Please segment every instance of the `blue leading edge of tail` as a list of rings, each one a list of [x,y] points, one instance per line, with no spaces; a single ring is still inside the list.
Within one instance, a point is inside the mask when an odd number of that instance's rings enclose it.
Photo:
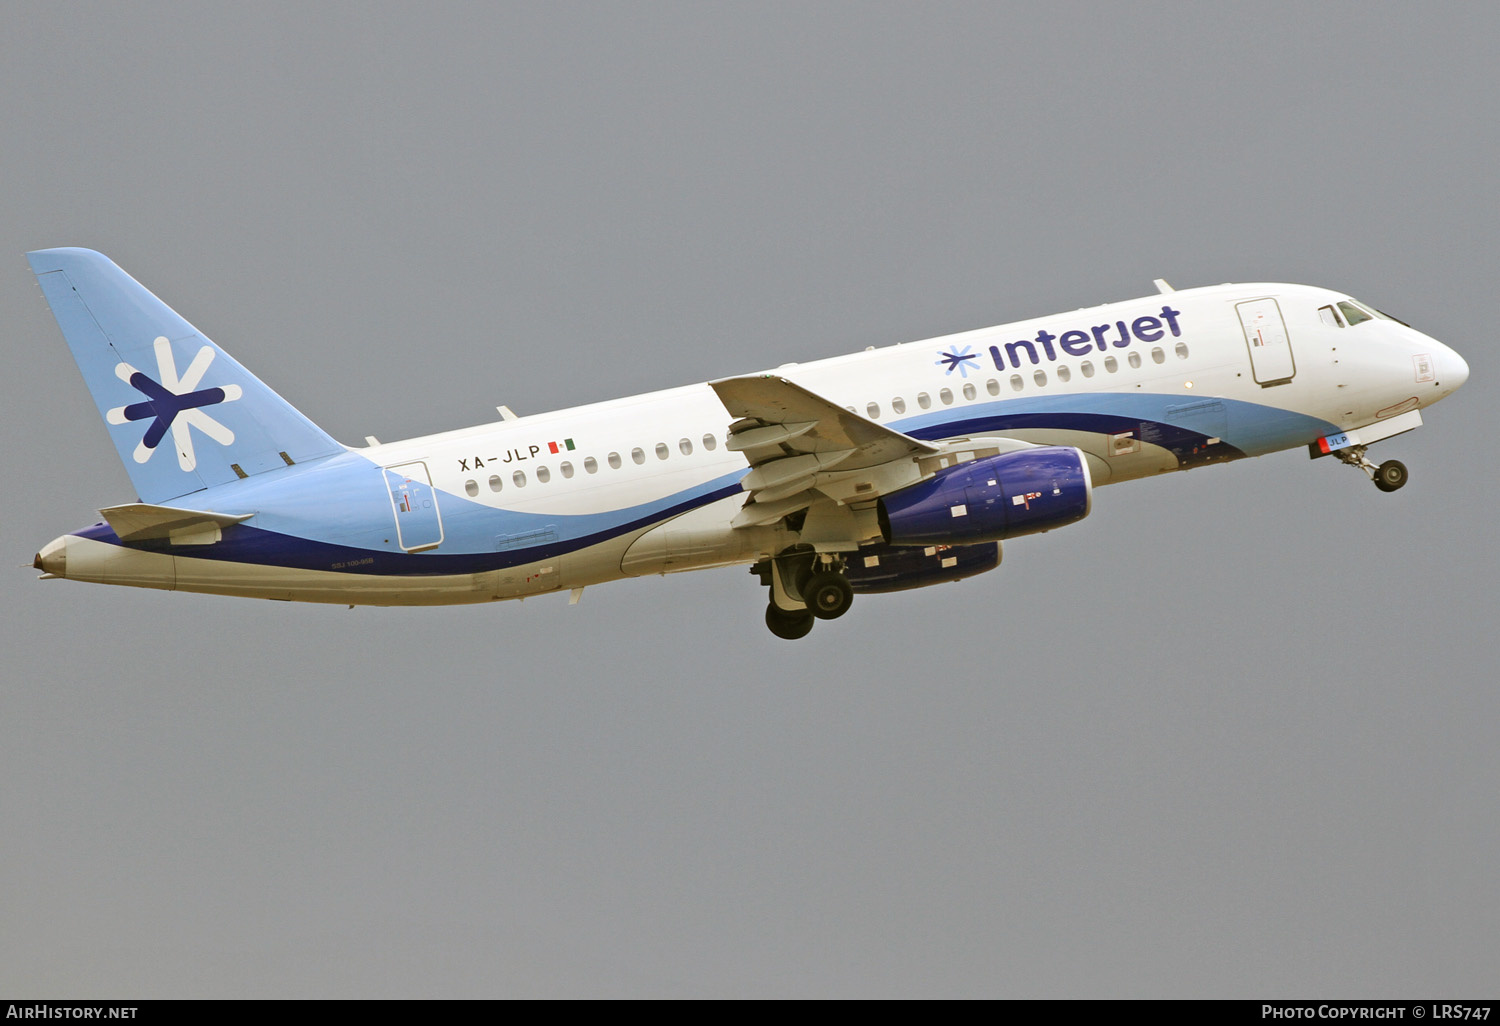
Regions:
[[[28,259],[142,502],[163,503],[205,488],[315,460],[343,451],[343,447],[108,258],[88,249],[60,248],[28,253]]]

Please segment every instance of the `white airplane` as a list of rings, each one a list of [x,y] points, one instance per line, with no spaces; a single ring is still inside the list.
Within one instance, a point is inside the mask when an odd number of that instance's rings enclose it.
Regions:
[[[1363,469],[1386,492],[1406,483],[1403,464],[1370,462],[1367,446],[1421,425],[1421,411],[1464,384],[1469,368],[1454,350],[1338,291],[1290,284],[1232,284],[1176,291],[1159,279],[1155,296],[549,413],[518,417],[502,406],[499,422],[394,443],[349,447],[336,442],[105,256],[69,247],[30,253],[29,260],[140,499],[100,510],[103,521],[48,542],[33,561],[46,578],[285,600],[374,605],[423,605],[492,601],[567,590],[575,603],[585,586],[628,577],[746,564],[771,593],[765,622],[777,637],[796,638],[849,610],[854,593],[892,591],[956,581],[997,567],[1003,540],[1069,525],[1088,515],[1096,486],[1299,447]]]

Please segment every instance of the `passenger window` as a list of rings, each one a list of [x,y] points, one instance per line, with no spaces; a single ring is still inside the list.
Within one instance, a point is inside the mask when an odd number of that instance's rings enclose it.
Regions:
[[[502,478],[498,475],[492,475],[488,480],[489,487],[492,492],[498,492],[502,490],[503,485]]]
[[[607,457],[608,465],[613,469],[620,469],[622,462],[620,454],[616,452],[610,452]]]
[[[518,470],[513,473],[513,482],[516,487],[524,487],[526,484],[526,476],[524,471]]]
[[[1010,378],[1010,386],[1013,391],[1018,392],[1022,391],[1024,387],[1024,382],[1022,378],[1019,374],[1013,374]]]
[[[950,389],[946,388],[940,389],[939,398],[943,405],[951,405],[953,401],[953,394]]]
[[[1141,365],[1141,358],[1138,352],[1133,351],[1128,354],[1127,360],[1132,369],[1139,369]]]
[[[710,433],[703,436],[702,441],[705,450],[712,451],[716,448],[717,441],[714,435]]]
[[[922,409],[928,409],[931,405],[931,400],[927,393],[922,392],[917,395],[918,406]]]
[[[1047,383],[1047,376],[1044,370],[1039,369],[1034,372],[1033,378],[1037,386],[1045,386]]]
[[[631,452],[631,457],[634,463],[638,465],[643,464],[645,460],[645,455],[643,449],[639,447],[634,447]]]
[[[1189,354],[1188,346],[1182,342],[1178,342],[1175,346],[1174,350],[1176,355],[1179,359],[1187,359]]]
[[[998,396],[1001,390],[999,381],[995,379],[988,379],[986,385],[988,393],[992,396]]]
[[[1105,358],[1104,363],[1105,370],[1110,373],[1115,373],[1118,369],[1118,363],[1116,359],[1113,355],[1110,355]]]
[[[574,469],[572,463],[565,461],[560,464],[560,470],[564,479],[571,479],[574,475]]]
[[[872,420],[880,418],[880,408],[878,403],[872,401],[867,404],[867,416]]]
[[[1366,321],[1372,320],[1371,316],[1352,303],[1340,301],[1337,305],[1350,327]]]
[[[1056,370],[1056,374],[1059,381],[1065,383],[1070,381],[1071,375],[1070,368],[1066,365],[1059,365]]]
[[[977,395],[977,391],[973,383],[966,383],[963,387],[962,391],[965,399],[971,401],[975,399]]]
[[[1095,373],[1093,365],[1090,361],[1086,360],[1081,363],[1080,368],[1081,372],[1085,378],[1091,378]]]
[[[1344,326],[1335,308],[1331,305],[1327,305],[1319,308],[1319,314],[1323,323],[1331,327],[1340,328]]]
[[[687,438],[683,437],[679,442],[679,450],[684,455],[691,455],[693,450],[692,442]]]
[[[1157,364],[1162,364],[1165,360],[1165,355],[1163,350],[1159,347],[1153,347],[1151,354],[1153,361]]]
[[[596,459],[591,456],[584,459],[584,468],[587,473],[592,474],[597,473],[598,465]]]
[[[471,497],[475,497],[478,495],[479,489],[477,482],[473,480],[467,480],[465,486],[465,492]]]
[[[906,409],[906,405],[904,399],[900,397],[896,397],[891,400],[891,406],[893,413],[899,415],[904,413]]]
[[[540,466],[536,468],[536,478],[539,483],[548,483],[550,480],[550,471],[548,467],[544,466]]]
[[[663,460],[668,459],[670,451],[668,446],[663,442],[659,442],[655,447],[655,453],[658,459]]]

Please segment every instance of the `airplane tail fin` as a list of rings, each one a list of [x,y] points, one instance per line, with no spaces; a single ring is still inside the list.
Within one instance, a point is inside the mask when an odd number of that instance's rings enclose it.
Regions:
[[[62,248],[30,252],[27,257],[142,502],[163,503],[195,491],[343,451],[343,447],[109,259],[88,249]]]

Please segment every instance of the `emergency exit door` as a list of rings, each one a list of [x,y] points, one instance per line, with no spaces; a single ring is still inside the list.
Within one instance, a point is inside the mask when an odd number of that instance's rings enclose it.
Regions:
[[[1253,379],[1264,388],[1290,382],[1295,374],[1295,364],[1291,345],[1281,312],[1275,298],[1264,298],[1236,304],[1249,352]]]

